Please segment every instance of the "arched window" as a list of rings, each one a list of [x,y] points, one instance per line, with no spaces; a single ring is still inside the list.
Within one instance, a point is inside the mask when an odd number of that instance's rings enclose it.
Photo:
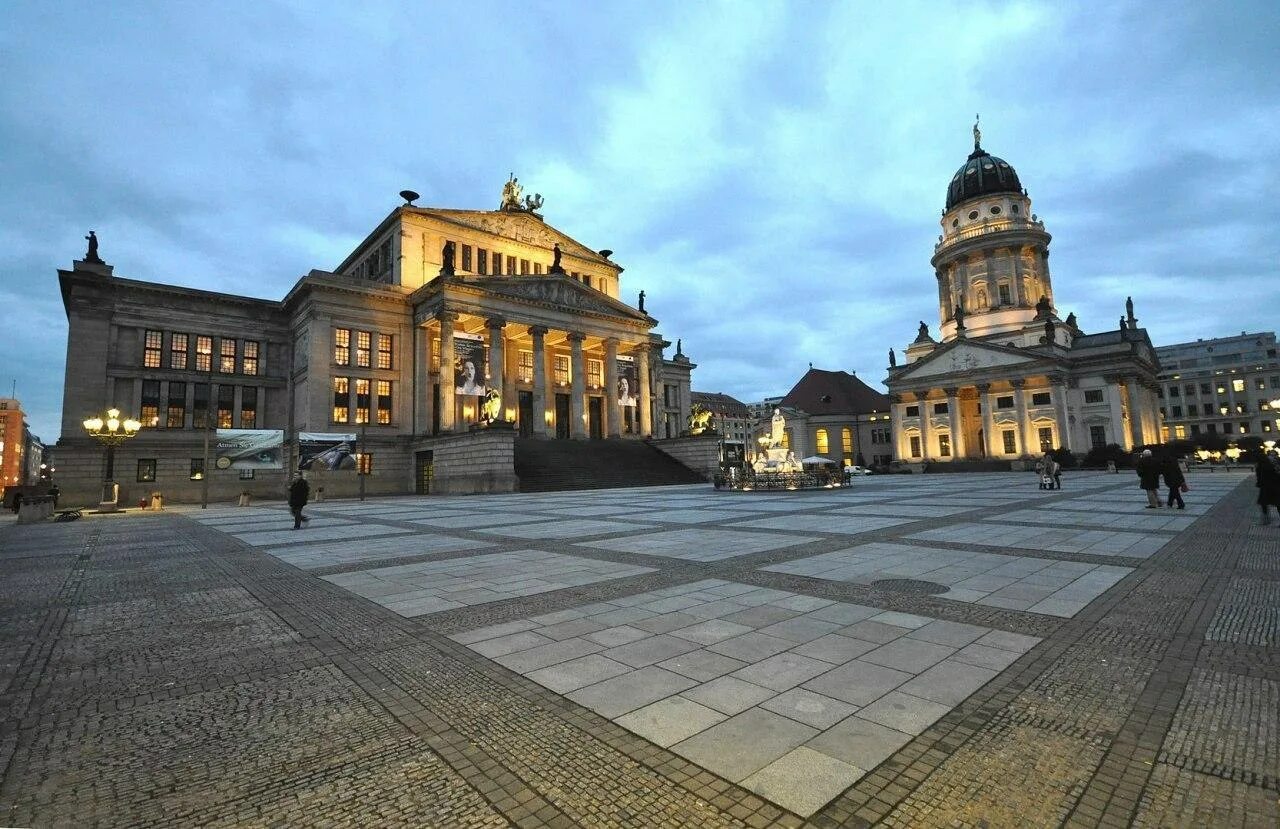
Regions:
[[[819,455],[825,455],[829,450],[828,433],[826,429],[818,429],[816,432],[816,453]]]

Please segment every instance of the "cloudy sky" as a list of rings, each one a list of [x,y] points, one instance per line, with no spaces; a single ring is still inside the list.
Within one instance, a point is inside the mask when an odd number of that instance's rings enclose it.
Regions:
[[[843,3],[531,2],[403,3],[9,3],[0,12],[0,288],[4,338],[0,396],[15,382],[35,432],[57,439],[67,332],[55,272],[82,254],[90,227],[120,276],[279,299],[309,268],[332,268],[411,188],[430,206],[492,209],[509,171],[545,197],[546,220],[593,248],[611,248],[624,267],[623,298],[645,289],[648,309],[696,362],[695,387],[750,399],[786,392],[811,363],[882,381],[888,346],[904,347],[923,318],[936,329],[936,288],[929,262],[948,180],[970,151],[973,116],[981,111],[985,148],[1013,163],[1053,238],[1051,264],[1059,312],[1076,311],[1086,332],[1114,328],[1128,294],[1156,344],[1280,327],[1280,4],[1258,3]]]

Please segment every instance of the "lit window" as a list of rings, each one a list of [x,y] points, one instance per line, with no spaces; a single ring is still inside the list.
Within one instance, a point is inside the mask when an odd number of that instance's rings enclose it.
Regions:
[[[430,371],[433,373],[438,373],[440,369],[441,339],[437,337],[432,340],[430,364]]]
[[[173,333],[171,337],[170,360],[170,367],[177,369],[186,369],[188,364],[188,349],[189,339],[187,334],[179,333]]]
[[[160,381],[147,380],[142,382],[141,407],[140,422],[145,426],[154,428],[159,424],[160,390]]]
[[[819,455],[825,455],[829,450],[829,441],[827,429],[817,429],[815,436],[816,453]]]
[[[1038,429],[1038,434],[1040,446],[1042,452],[1049,452],[1053,447],[1053,430],[1050,426]]]
[[[370,381],[367,379],[360,378],[355,380],[356,394],[356,416],[355,423],[362,424],[368,423],[369,419],[370,401]]]
[[[1245,388],[1245,380],[1241,379],[1232,379],[1232,388],[1234,392],[1243,392]]]
[[[163,346],[163,332],[147,330],[145,334],[144,361],[144,367],[153,368],[157,368],[161,367],[161,354]]]
[[[196,336],[196,371],[208,372],[211,371],[212,346],[212,336]]]
[[[350,361],[350,337],[351,333],[350,329],[339,328],[335,329],[334,348],[334,355],[333,362],[339,365],[348,365]]]
[[[912,436],[909,438],[910,450],[910,454],[912,458],[921,458],[921,440],[919,436]]]
[[[392,367],[392,335],[388,334],[379,334],[377,341],[377,368],[390,370]]]
[[[842,451],[847,455],[851,455],[853,452],[853,440],[852,431],[849,427],[844,427],[841,434],[842,440]]]
[[[520,382],[528,383],[532,382],[533,372],[533,355],[532,351],[522,351],[519,352],[519,361],[517,377]]]
[[[517,271],[517,258],[509,255],[506,258],[506,273],[509,275],[516,275]]]
[[[1016,435],[1014,430],[1002,430],[1003,449],[1005,454],[1015,454],[1017,450]]]
[[[362,475],[370,475],[372,470],[372,455],[368,453],[356,453],[357,474]]]
[[[356,331],[356,366],[362,368],[370,368],[371,333],[364,331]]]
[[[466,272],[470,272],[472,269],[472,246],[464,244],[461,247],[461,269]]]
[[[387,425],[391,423],[392,401],[391,381],[383,380],[378,380],[376,384],[377,396],[377,422],[383,425]]]
[[[564,386],[569,384],[571,380],[570,367],[570,359],[568,355],[557,354],[553,356],[553,369],[554,381],[556,385]]]
[[[242,373],[246,375],[257,375],[259,364],[259,343],[256,341],[245,341],[244,346],[244,352],[242,364],[243,369]]]
[[[939,452],[941,457],[951,457],[951,450],[950,435],[945,433],[938,435]]]
[[[236,387],[229,385],[219,385],[218,390],[217,415],[217,428],[228,429],[233,427],[234,392]]]
[[[599,360],[589,359],[587,362],[587,373],[588,385],[592,388],[600,388],[603,384],[603,362]],[[669,386],[664,386],[664,393],[668,392],[673,387]],[[672,405],[669,401],[665,405]]]
[[[186,383],[182,382],[170,381],[168,388],[168,399],[166,419],[166,428],[183,428],[185,424],[185,407]]]
[[[349,423],[349,377],[333,377],[333,391],[334,397],[333,401],[332,418],[335,423]]]
[[[257,407],[257,387],[243,387],[241,397],[241,428],[249,429],[256,428],[257,421],[256,417]]]
[[[1187,437],[1186,426],[1182,424],[1178,424],[1174,426],[1174,437],[1177,439],[1184,439]]]
[[[236,341],[232,338],[222,338],[220,341],[220,373],[229,374],[234,374],[236,369]]]
[[[204,476],[204,458],[190,458],[190,465],[189,480],[202,480]]]

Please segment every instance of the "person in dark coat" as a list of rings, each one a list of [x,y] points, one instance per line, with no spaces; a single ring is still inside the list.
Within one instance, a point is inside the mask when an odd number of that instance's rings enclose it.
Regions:
[[[294,530],[300,529],[303,522],[310,521],[308,517],[303,516],[302,511],[309,499],[309,485],[303,476],[299,475],[290,486],[288,503],[294,519]]]
[[[1263,525],[1270,525],[1270,508],[1274,506],[1280,512],[1280,459],[1275,450],[1271,450],[1261,457],[1255,468],[1256,480],[1255,484],[1259,491],[1257,502],[1260,507]]]
[[[1181,494],[1186,484],[1186,479],[1176,458],[1169,456],[1164,458],[1161,467],[1161,474],[1168,489],[1167,507],[1172,508],[1176,502],[1178,509],[1185,509],[1185,503]]]
[[[1157,509],[1160,505],[1158,494],[1161,467],[1158,459],[1154,457],[1150,449],[1143,449],[1136,465],[1136,471],[1140,481],[1140,486],[1146,493],[1148,500],[1146,508]]]

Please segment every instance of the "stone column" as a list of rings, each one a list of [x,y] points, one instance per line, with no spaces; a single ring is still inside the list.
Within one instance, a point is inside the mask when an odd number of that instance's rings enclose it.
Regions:
[[[621,413],[618,406],[617,387],[617,361],[619,341],[615,338],[609,338],[604,341],[605,349],[605,418],[607,429],[606,435],[612,438],[621,437]]]
[[[633,352],[637,365],[637,377],[640,388],[638,404],[639,420],[639,432],[642,437],[650,437],[652,433],[652,403],[650,385],[649,349],[647,344],[640,344]]]
[[[1112,427],[1109,439],[1126,450],[1133,449],[1129,432],[1125,427],[1123,404],[1123,389],[1124,377],[1117,375],[1105,375],[1104,379],[1109,407]]]
[[[995,399],[990,392],[991,383],[980,383],[975,385],[979,395],[983,424],[983,441],[985,454],[987,458],[995,457],[999,444],[995,443],[996,437],[994,417]]]
[[[1123,380],[1126,393],[1129,422],[1129,434],[1132,448],[1136,449],[1144,443],[1140,398],[1137,377],[1127,376]]]
[[[504,381],[505,373],[504,350],[504,337],[503,333],[506,321],[503,317],[493,317],[486,320],[489,337],[488,374],[486,381],[486,388],[496,390],[502,398],[503,410],[509,402],[506,397]],[[497,417],[503,418],[502,409]]]
[[[894,448],[893,453],[895,460],[903,461],[908,460],[909,452],[903,452],[902,407],[901,395],[896,394],[890,394],[890,419],[892,444]]]
[[[430,388],[429,367],[429,338],[427,329],[421,326],[414,326],[412,336],[412,347],[411,426],[412,433],[416,435],[424,433],[429,422]]]
[[[1067,406],[1067,386],[1065,378],[1057,377],[1050,379],[1052,399],[1055,415],[1058,448],[1065,449],[1070,449],[1070,440]]]
[[[958,388],[953,387],[944,389],[947,398],[952,460],[962,459],[964,455],[964,445],[961,413],[959,408],[960,402],[958,394]]]
[[[1012,273],[1011,295],[1016,305],[1022,305],[1026,300],[1022,295],[1023,276],[1022,249],[1021,247],[1010,248],[1013,266]]]
[[[529,329],[533,342],[533,391],[532,402],[533,414],[532,433],[534,437],[547,437],[546,410],[547,406],[546,389],[545,335],[549,332],[545,326],[533,326]]]
[[[441,330],[440,359],[440,369],[438,377],[440,388],[440,428],[442,432],[451,432],[455,427],[455,390],[453,373],[455,360],[454,343],[454,325],[457,319],[457,313],[443,310],[438,316]],[[354,393],[354,380],[351,387]]]
[[[1017,419],[1017,433],[1019,444],[1019,454],[1024,457],[1032,455],[1028,435],[1027,410],[1025,394],[1025,379],[1019,378],[1011,381],[1015,405],[1015,415]]]
[[[579,332],[569,332],[568,337],[571,347],[571,412],[570,437],[577,440],[585,439],[587,435],[585,420],[585,362],[583,348],[584,334]]]
[[[930,408],[931,404],[927,398],[930,390],[925,389],[916,393],[920,413],[921,463],[930,460],[931,449],[932,431],[930,419]]]

